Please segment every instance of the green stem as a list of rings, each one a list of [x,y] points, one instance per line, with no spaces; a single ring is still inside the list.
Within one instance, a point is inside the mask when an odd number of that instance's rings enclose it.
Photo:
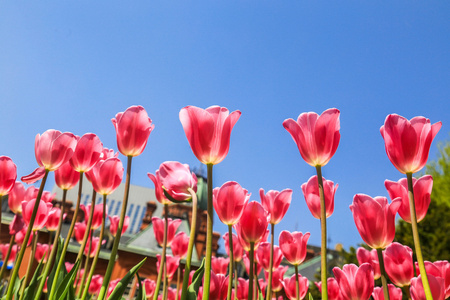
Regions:
[[[116,235],[110,257],[105,275],[101,289],[99,293],[98,300],[102,300],[105,298],[109,283],[111,278],[112,272],[114,266],[122,232],[124,221],[126,214],[130,185],[131,166],[132,160],[132,156],[127,156],[127,170],[125,186],[124,197],[122,208]]]
[[[404,291],[406,295],[408,300],[411,300],[410,288],[409,284],[408,286],[404,286],[403,288],[403,292]]]
[[[212,198],[213,180],[213,164],[207,164],[207,189],[208,187],[207,196],[208,194],[207,202],[207,234],[206,239],[205,268],[203,288],[203,300],[208,300],[209,298],[210,287],[211,273],[212,246],[213,222],[213,202]]]
[[[92,223],[95,207],[96,197],[97,193],[96,193],[95,189],[93,189],[92,196],[92,201],[89,214],[89,218],[87,220],[86,226],[86,230],[84,235],[83,240],[79,249],[78,255],[76,260],[80,260],[83,255],[87,242],[88,239],[90,235]],[[86,221],[86,217],[85,215],[85,219]]]
[[[57,267],[55,274],[56,277],[59,274],[65,261],[65,255],[73,233],[76,221],[78,216],[79,208],[81,201],[82,185],[84,172],[80,172],[80,177],[79,181],[77,202],[72,219],[71,225],[68,232],[67,236],[64,242],[63,248],[61,254]],[[55,294],[57,289],[56,284],[53,284],[49,291],[49,295],[48,300],[53,300],[53,298]]]
[[[12,249],[14,241],[15,236],[13,234],[10,238],[9,247],[6,255],[3,259],[3,264],[0,271],[0,282],[3,278],[3,276],[6,269],[7,263],[9,259]]]
[[[20,294],[19,300],[23,300],[25,295],[25,289],[27,285],[27,283],[30,277],[33,263],[36,251],[37,242],[38,236],[39,231],[36,231],[33,236],[32,241],[32,245],[31,252],[29,258],[27,269],[24,281],[23,281]]]
[[[80,283],[80,286],[78,291],[77,298],[80,298],[82,294],[83,289],[88,272],[88,270],[90,259],[90,255],[92,248],[92,242],[93,230],[90,230],[91,232],[89,236],[89,240],[88,253],[86,256],[84,270]],[[100,245],[99,243],[98,248],[100,248],[101,244]]]
[[[384,265],[384,261],[382,251],[382,249],[376,249],[377,251],[378,258],[379,262],[381,277],[382,284],[383,288],[384,298],[385,300],[389,300],[389,293],[387,281],[387,276]]]
[[[176,293],[176,300],[180,299],[179,298],[180,285],[181,271],[181,265],[180,263],[177,269],[177,276]]]
[[[230,258],[229,265],[229,278],[227,296],[227,300],[231,300],[232,288],[233,279],[234,269],[234,261],[233,246],[232,229],[232,225],[228,225],[229,248],[229,260]]]
[[[268,283],[267,287],[266,296],[266,300],[268,300],[272,299],[272,280],[273,266],[274,238],[274,228],[275,224],[271,224],[271,246],[270,253],[269,272]]]
[[[167,300],[167,283],[168,279],[167,272],[167,264],[165,261],[164,266],[164,274],[163,278],[164,276],[163,289],[163,293],[162,298],[163,300]]]
[[[162,248],[163,246],[162,252],[159,270],[157,280],[154,297],[155,298],[152,299],[157,300],[159,291],[163,277],[166,254],[167,237],[168,227],[168,222],[167,217],[168,219],[168,204],[164,204],[164,211],[165,217],[164,215],[165,221],[164,228],[163,243]],[[163,288],[163,292],[164,294],[164,290]]]
[[[103,239],[105,227],[106,213],[106,205],[107,195],[103,195],[103,208],[102,223],[99,238],[100,245],[99,246],[96,250],[96,252],[90,269],[88,278],[85,286],[83,291],[81,299],[84,300],[86,299],[88,291],[95,269],[99,256],[101,247],[101,243]]]
[[[45,169],[45,174],[42,180],[35,203],[32,214],[27,231],[25,236],[19,253],[17,257],[17,261],[14,267],[8,287],[6,298],[8,300],[12,300],[13,296],[15,281],[18,275],[19,270],[26,248],[28,241],[29,240],[36,216],[41,198],[46,181],[49,171]]]
[[[234,299],[237,300],[237,294],[238,282],[237,278],[238,276],[237,272],[237,268],[235,268],[234,280],[234,284],[235,290]]]
[[[253,269],[254,265],[254,242],[250,242],[249,261],[250,262],[249,269],[249,283],[248,296],[248,300],[252,300],[253,298],[253,281],[254,273]]]
[[[298,265],[293,266],[295,267],[296,284],[296,300],[297,300],[301,299],[299,297],[300,291],[299,282],[298,269]]]
[[[319,192],[321,207],[321,216],[320,220],[321,226],[321,271],[322,293],[322,300],[328,300],[327,283],[327,241],[326,218],[326,211],[324,191],[322,174],[320,164],[316,168],[317,175],[319,188]]]
[[[186,260],[185,269],[183,277],[183,282],[182,289],[181,300],[186,300],[187,296],[187,291],[189,280],[189,275],[191,267],[191,262],[194,245],[196,232],[197,210],[198,201],[196,193],[189,187],[189,192],[191,193],[192,199],[192,213],[191,222],[190,235]]]
[[[425,294],[427,300],[433,300],[432,294],[430,288],[422,254],[420,243],[416,214],[413,187],[412,173],[407,173],[408,188],[408,192],[410,208],[411,221],[413,236],[414,243],[416,252],[416,256],[418,263],[421,277]]]

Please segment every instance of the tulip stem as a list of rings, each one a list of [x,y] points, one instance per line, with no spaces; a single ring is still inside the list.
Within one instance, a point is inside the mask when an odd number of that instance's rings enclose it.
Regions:
[[[406,295],[408,300],[411,300],[410,288],[409,284],[408,286],[404,286],[403,288],[403,292],[404,291]]]
[[[19,253],[17,257],[17,260],[13,270],[7,292],[6,299],[11,300],[13,296],[15,281],[18,276],[19,269],[26,249],[27,244],[31,234],[38,209],[46,181],[49,172],[46,168],[44,176],[42,179],[38,193],[32,213],[28,227]]]
[[[297,300],[301,299],[299,297],[300,289],[299,284],[299,280],[298,265],[293,266],[295,267],[295,271],[296,283],[296,300]]]
[[[206,239],[205,268],[203,288],[203,300],[208,300],[209,298],[210,287],[211,273],[212,246],[213,224],[213,196],[212,192],[213,188],[213,164],[207,164],[207,186],[208,190],[207,193],[208,196],[207,201],[207,234]]]
[[[327,240],[326,217],[326,211],[324,191],[322,174],[320,165],[317,165],[316,168],[317,176],[318,180],[320,201],[321,213],[320,224],[321,222],[321,271],[322,293],[322,300],[328,300],[327,283]]]
[[[389,293],[387,281],[387,276],[384,265],[384,261],[381,247],[376,249],[377,253],[380,267],[381,275],[381,279],[383,288],[384,298],[385,300],[389,300]]]
[[[43,290],[43,288],[47,279],[47,276],[50,271],[53,261],[57,251],[59,238],[61,231],[63,220],[64,215],[65,205],[67,194],[68,189],[64,189],[62,198],[61,207],[60,217],[57,230],[55,234],[55,237],[53,243],[52,249],[49,256],[43,272],[41,276],[42,276],[41,280],[39,284],[39,287],[36,292],[36,299],[40,299],[41,294]]]
[[[32,241],[31,252],[30,252],[28,264],[26,274],[23,282],[21,288],[19,300],[23,300],[25,295],[25,288],[27,287],[27,283],[30,277],[31,272],[36,250],[38,235],[39,231],[35,231],[33,235]]]
[[[413,187],[412,173],[407,173],[408,188],[408,192],[410,208],[411,221],[413,237],[416,252],[416,256],[418,263],[421,277],[425,294],[427,300],[433,300],[431,291],[428,280],[427,274],[425,269],[424,262],[421,249],[418,229],[416,213],[414,196]]]
[[[250,265],[249,266],[249,281],[248,296],[248,300],[252,300],[253,298],[253,281],[254,273],[253,275],[254,255],[254,247],[255,243],[254,242],[250,242],[249,261]]]
[[[98,300],[102,300],[105,298],[108,287],[111,277],[116,258],[117,253],[122,233],[122,230],[126,213],[129,194],[130,185],[130,181],[132,161],[133,156],[127,156],[127,170],[125,186],[123,203],[122,204],[121,214],[113,246],[105,275],[102,285],[101,289],[97,298]]]
[[[162,278],[163,278],[164,269],[166,254],[167,237],[168,231],[168,219],[167,221],[168,215],[168,204],[164,204],[164,212],[165,216],[164,231],[163,239],[162,252],[159,270],[155,289],[154,300],[157,300],[160,287]],[[163,287],[163,295],[164,293],[164,285]]]
[[[83,255],[89,236],[90,236],[93,217],[95,208],[96,198],[97,193],[96,193],[95,189],[93,189],[92,196],[92,201],[91,203],[89,215],[86,223],[86,213],[84,217],[86,224],[86,229],[76,260],[80,260]]]
[[[228,229],[229,247],[229,260],[230,258],[229,265],[229,278],[227,296],[227,300],[231,300],[232,289],[234,270],[234,263],[233,244],[232,229],[232,225],[228,225]]]
[[[180,263],[177,269],[177,278],[176,291],[176,293],[177,291],[175,300],[178,300],[179,298],[180,285],[181,269],[181,265]]]
[[[89,241],[88,252],[86,256],[84,270],[80,283],[80,286],[78,291],[77,298],[80,298],[82,294],[83,289],[88,272],[87,273],[88,269],[90,260],[90,254],[92,250],[92,240],[93,230],[90,230]],[[101,245],[101,242],[98,246],[99,249]]]
[[[81,299],[83,300],[86,299],[87,294],[95,269],[98,259],[103,238],[105,228],[106,210],[106,206],[107,194],[103,195],[103,211],[101,228],[99,238],[99,243],[100,243],[97,249],[94,257],[92,262],[88,277],[82,295]]]
[[[198,201],[197,196],[193,189],[189,187],[188,191],[191,193],[192,199],[192,213],[191,222],[190,235],[186,260],[183,281],[182,289],[181,300],[187,299],[187,290],[189,282],[189,276],[191,266],[191,262],[194,244],[196,231],[197,212],[198,208],[197,209]]]
[[[274,238],[274,230],[275,224],[271,223],[271,247],[270,252],[269,269],[269,273],[267,289],[266,294],[266,300],[268,300],[272,299],[272,280],[273,266]]]
[[[65,261],[65,255],[71,238],[74,230],[75,224],[77,220],[79,208],[81,200],[82,186],[84,172],[80,172],[80,177],[79,181],[77,202],[74,213],[72,219],[71,225],[68,232],[62,251],[61,256],[56,269],[55,276],[58,276]],[[48,300],[53,300],[53,298],[55,294],[57,289],[56,285],[56,281],[52,286],[49,291],[49,295]]]
[[[3,264],[0,271],[0,281],[3,280],[3,276],[6,269],[7,263],[9,259],[12,249],[14,241],[15,235],[11,235],[10,241],[9,243],[9,247],[5,257],[3,259]]]

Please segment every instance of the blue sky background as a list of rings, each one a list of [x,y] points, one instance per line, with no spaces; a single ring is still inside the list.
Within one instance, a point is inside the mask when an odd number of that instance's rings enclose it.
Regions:
[[[132,184],[154,187],[146,174],[155,171],[165,160],[177,160],[195,167],[201,165],[191,151],[178,117],[181,108],[189,104],[205,108],[212,105],[224,106],[232,110],[241,110],[242,114],[232,133],[230,150],[226,159],[214,168],[214,187],[230,180],[236,180],[253,194],[252,199],[259,201],[259,188],[280,190],[288,187],[294,190],[292,204],[284,220],[277,227],[277,235],[282,229],[311,232],[310,244],[320,245],[319,221],[311,216],[300,188],[316,171],[303,161],[294,142],[281,123],[287,118],[297,118],[300,113],[310,111],[320,112],[332,106],[341,110],[341,142],[335,155],[323,171],[324,177],[340,184],[335,199],[335,213],[327,220],[331,246],[342,242],[346,248],[361,242],[349,209],[354,193],[387,196],[384,186],[384,179],[397,180],[403,176],[389,163],[379,129],[388,114],[397,113],[408,118],[421,115],[444,123],[430,151],[430,158],[436,158],[438,141],[448,141],[450,120],[449,1],[321,1],[68,1],[0,2],[0,155],[9,155],[18,166],[19,177],[29,173],[37,166],[34,156],[34,136],[52,128],[81,135],[87,132],[97,133],[105,146],[117,149],[114,128],[110,120],[116,113],[136,104],[144,106],[155,125],[144,153],[133,161]],[[217,222],[214,229],[223,233],[227,228]],[[54,185],[51,180],[46,189]]]

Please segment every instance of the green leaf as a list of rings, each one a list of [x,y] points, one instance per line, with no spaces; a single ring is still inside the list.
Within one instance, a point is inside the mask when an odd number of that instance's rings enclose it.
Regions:
[[[57,265],[58,263],[61,258],[64,239],[60,237],[58,241],[58,246],[57,251],[52,269],[48,277],[47,284],[48,292],[50,292],[52,288],[57,288],[63,279],[67,274],[67,271],[65,267],[61,268],[60,275],[59,273],[57,277],[55,281],[55,276]]]
[[[145,288],[144,284],[143,286],[142,283],[141,279],[138,274],[137,272],[136,274],[139,286],[137,295],[135,299],[138,300],[147,300]]]
[[[29,300],[34,299],[36,290],[37,286],[38,288],[39,283],[42,278],[43,277],[38,275],[41,274],[41,270],[43,266],[43,262],[44,258],[43,256],[37,267],[31,280],[29,285],[26,288],[24,292],[24,298],[25,300]]]
[[[56,291],[55,295],[56,299],[60,300],[64,300],[71,286],[73,286],[74,281],[77,274],[78,267],[80,263],[79,259],[78,261],[75,262],[75,264],[72,269],[64,278]]]
[[[190,300],[196,300],[197,298],[197,294],[200,286],[202,282],[205,266],[205,258],[204,258],[201,265],[199,269],[196,270],[193,276],[191,285],[189,285],[187,292],[187,299]]]
[[[309,291],[308,295],[308,299],[310,300],[313,300],[313,297],[311,293]]]
[[[143,259],[143,260],[131,269],[130,270],[122,279],[116,286],[112,293],[111,294],[108,298],[108,300],[117,300],[121,299],[124,292],[129,283],[146,260],[146,258]]]

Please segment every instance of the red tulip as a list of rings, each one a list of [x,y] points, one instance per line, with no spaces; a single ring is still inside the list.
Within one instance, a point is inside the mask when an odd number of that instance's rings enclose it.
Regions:
[[[176,289],[169,287],[167,289],[167,299],[164,300],[175,300],[176,298],[177,292],[176,294]],[[158,300],[163,300],[163,296],[162,294],[158,296]]]
[[[97,229],[101,226],[103,217],[103,204],[104,203],[95,205],[92,219],[91,228],[89,228],[94,230]],[[88,206],[80,205],[80,207],[84,213],[84,221],[87,225],[87,222],[90,216],[91,204],[86,205]],[[107,212],[107,207],[106,210]]]
[[[288,231],[282,231],[279,236],[279,244],[281,251],[288,262],[294,265],[299,265],[305,260],[307,252],[307,242],[311,234],[308,232],[304,234],[301,232],[295,232],[291,233]]]
[[[245,205],[244,211],[239,221],[235,226],[235,228],[238,234],[245,242],[259,244],[265,236],[267,231],[268,223],[269,225],[270,216],[260,203],[253,201]]]
[[[164,233],[165,219],[162,219],[158,217],[153,217],[152,219],[152,223],[155,236],[155,237],[157,241],[160,246],[163,246]],[[181,223],[181,219],[177,219],[173,220],[170,218],[168,218],[167,244],[167,247],[170,247],[173,239],[178,228]]]
[[[250,260],[248,256],[248,254],[244,254],[246,255],[243,255],[243,260],[244,264],[247,274],[250,274]],[[262,266],[260,264],[256,264],[256,272],[254,269],[254,273],[255,271],[258,276],[260,274],[262,270]]]
[[[307,183],[302,184],[301,188],[306,201],[306,203],[314,218],[320,219],[321,209],[320,203],[319,188],[317,176],[316,174],[309,179]],[[330,217],[334,211],[334,201],[335,193],[338,187],[338,184],[334,185],[334,182],[323,178],[323,183],[325,202],[326,218]]]
[[[86,223],[82,222],[76,222],[75,224],[74,231],[75,239],[76,239],[78,243],[82,244],[86,230]]]
[[[11,252],[7,262],[6,262],[7,264],[11,264],[14,263],[17,253],[18,246],[15,243],[13,246],[12,244]],[[2,259],[4,259],[6,256],[9,249],[10,244],[0,244],[0,251],[2,255]],[[5,263],[4,261],[2,262]]]
[[[378,249],[384,249],[392,242],[395,236],[395,216],[401,204],[401,199],[395,198],[390,205],[386,197],[379,197],[371,198],[370,196],[362,194],[356,194],[353,200],[353,204],[349,206],[353,214],[353,215],[356,226],[362,238],[371,248]]]
[[[444,283],[445,299],[446,297],[447,299],[450,294],[450,263],[447,261],[439,261],[433,262],[425,261],[424,264],[425,265],[426,273],[431,275],[435,277],[440,277],[444,279]],[[418,264],[419,263],[415,262],[416,275],[420,273]]]
[[[445,280],[440,277],[436,277],[430,274],[427,274],[428,281],[430,288],[433,300],[444,300],[445,292]],[[411,280],[411,284],[410,291],[412,300],[425,300],[426,298],[421,278],[421,274]]]
[[[0,197],[6,195],[10,192],[14,185],[17,177],[17,168],[16,166],[10,158],[6,156],[0,156]]]
[[[282,281],[283,278],[285,273],[288,269],[290,267],[286,266],[279,266],[275,268],[274,269],[272,275],[272,290],[273,292],[277,292],[281,290],[283,288]],[[265,271],[264,272],[266,283],[269,279],[269,272]]]
[[[24,238],[26,234],[27,230],[27,226],[25,225],[22,229],[16,232],[14,236],[15,239],[15,243],[20,245],[23,244]],[[31,238],[30,238],[27,245],[28,247],[31,243]]]
[[[251,194],[246,190],[242,188],[237,182],[232,181],[228,181],[219,188],[215,188],[213,191],[213,204],[216,212],[219,218],[224,224],[229,225],[233,225],[237,223],[241,217],[245,207],[249,200]]]
[[[181,231],[176,234],[172,242],[171,248],[172,250],[172,254],[176,256],[178,256],[182,259],[186,257],[188,251],[189,237],[185,232]]]
[[[160,176],[160,171],[158,170],[156,170],[155,175],[151,174],[152,173],[147,173],[148,177],[151,179],[154,184],[155,188],[155,195],[159,203],[160,202],[162,204],[170,204],[172,203],[164,194]]]
[[[47,221],[48,215],[52,207],[52,203],[47,203],[41,200],[39,204],[36,216],[34,222],[33,227],[33,231],[36,231],[42,229],[45,225]],[[33,199],[28,202],[24,201],[22,203],[22,213],[24,220],[27,225],[29,225],[36,199]]]
[[[249,285],[249,281],[248,279],[238,278],[238,283],[237,288],[234,288],[233,291],[232,295],[232,299],[235,299],[235,297],[239,300],[246,300],[248,299]]]
[[[110,231],[113,236],[116,236],[118,225],[120,218],[119,216],[109,216],[110,220],[110,228],[109,226]],[[122,234],[126,231],[129,225],[130,218],[129,216],[125,216],[125,217],[122,229]]]
[[[46,263],[51,250],[51,246],[49,250],[49,246],[50,245],[46,244],[37,243],[36,246],[35,257],[36,261],[40,262],[43,258],[43,263]]]
[[[22,214],[15,214],[13,218],[13,219],[9,225],[9,234],[12,235],[16,235],[16,233],[20,232],[26,225],[23,219]]]
[[[219,282],[219,280],[217,276],[213,271],[211,274],[210,286],[209,297],[211,299],[219,299],[221,292],[221,282]],[[203,286],[199,288],[199,292],[197,296],[197,300],[201,300],[203,296]],[[204,278],[203,276],[202,285],[204,285]]]
[[[288,299],[293,300],[297,299],[296,280],[295,274],[288,278],[284,278],[282,282],[283,287],[285,292]],[[308,278],[304,277],[299,274],[298,276],[299,284],[299,299],[303,299],[305,297],[308,290],[309,284]]]
[[[55,181],[58,187],[64,190],[69,190],[76,186],[76,185],[79,181],[80,177],[79,172],[78,172],[74,170],[69,162],[64,163],[60,168],[55,171]]]
[[[218,257],[213,256],[211,262],[212,271],[216,274],[222,274],[226,276],[230,258]]]
[[[112,121],[116,131],[118,149],[123,155],[132,157],[140,155],[145,148],[150,134],[154,127],[154,125],[145,110],[142,106],[131,106],[124,112],[117,113],[115,118]]]
[[[56,195],[56,193],[52,193],[48,191],[43,191],[42,195],[41,196],[41,200],[47,203],[52,203],[53,200]]]
[[[195,193],[197,190],[197,178],[195,174],[191,172],[187,164],[182,164],[178,162],[174,161],[168,161],[161,164],[159,168],[159,175],[163,189],[171,197],[173,201],[181,201],[179,202],[189,201],[193,198],[189,190],[192,189]]]
[[[402,300],[402,290],[399,288],[398,288],[391,284],[388,284],[389,299],[394,300]],[[374,300],[384,300],[384,295],[383,288],[381,287],[375,287],[373,291],[372,296]]]
[[[362,247],[358,247],[356,255],[359,265],[361,265],[364,263],[369,263],[372,267],[374,271],[374,278],[375,280],[381,277],[381,274],[377,251],[376,249],[368,250]]]
[[[292,197],[292,189],[286,189],[280,192],[273,190],[269,190],[265,195],[264,189],[260,188],[260,196],[262,205],[266,211],[270,214],[270,224],[278,224],[282,219],[286,213],[290,205]]]
[[[243,253],[243,249],[236,234],[232,233],[233,253],[233,257],[234,261],[238,262],[242,260]],[[228,256],[230,256],[229,253],[229,237],[228,233],[225,233],[223,236],[225,246],[225,250]]]
[[[22,207],[21,202],[25,200],[25,195],[26,191],[24,186],[21,182],[17,181],[9,193],[8,198],[8,203],[10,210],[16,214],[22,212]]]
[[[104,160],[99,160],[90,171],[86,173],[86,177],[92,184],[96,192],[102,195],[108,195],[112,193],[119,186],[122,181],[124,169],[121,160],[115,157]]]
[[[267,242],[262,242],[259,246],[256,252],[256,258],[259,265],[261,265],[264,270],[269,271],[270,267],[270,260],[271,244]],[[277,269],[280,264],[283,258],[283,255],[281,250],[279,246],[275,245],[274,244],[273,253],[273,269]]]
[[[430,195],[432,190],[433,184],[433,179],[431,175],[426,175],[418,179],[412,178],[413,182],[413,186],[415,206],[417,222],[420,222],[426,215],[430,202]],[[410,207],[409,203],[408,188],[407,178],[403,178],[396,182],[386,180],[385,185],[391,199],[401,198],[402,204],[398,212],[402,219],[407,222],[411,223]]]
[[[438,122],[432,125],[429,119],[422,117],[413,117],[410,121],[403,117],[395,114],[387,115],[384,125],[379,129],[385,141],[386,152],[392,164],[402,173],[414,173],[420,171],[425,165],[427,161],[431,143],[441,127],[442,123]]]
[[[145,289],[147,299],[148,298],[153,297],[156,287],[156,282],[153,280],[149,279],[145,279],[142,281],[142,285],[143,285]]]
[[[328,299],[331,300],[342,300],[343,298],[340,291],[339,285],[336,279],[331,277],[327,279],[327,283]],[[322,292],[322,286],[321,288],[322,282],[315,282],[315,283],[319,290],[319,292]]]
[[[26,190],[24,198],[24,201],[28,201],[27,202],[33,199],[36,199],[38,194],[39,189],[33,186],[29,186]]]
[[[105,242],[100,243],[100,241],[99,237],[91,237],[93,238],[89,238],[90,242],[88,241],[84,250],[84,255],[91,257],[91,258],[94,257],[99,246],[100,248],[102,243],[103,244]]]
[[[46,225],[47,230],[50,231],[56,231],[58,227],[61,215],[61,209],[57,207],[53,207],[48,214],[48,218],[45,227]]]
[[[97,294],[100,290],[103,282],[103,276],[96,274],[97,275],[93,275],[88,289],[89,294],[93,295]]]
[[[283,123],[284,128],[289,132],[296,143],[302,157],[307,163],[314,167],[326,165],[336,151],[340,140],[340,132],[339,134],[340,124],[339,117],[340,113],[338,109],[332,108],[325,111],[319,116],[313,112],[299,114],[297,121],[290,119],[286,119]]]
[[[73,155],[69,161],[74,170],[78,172],[87,172],[96,164],[99,159],[103,149],[103,145],[98,136],[92,133],[85,133],[82,137],[78,139]]]
[[[119,282],[121,281],[121,278],[116,279],[111,281],[110,282],[108,287],[107,296],[106,298],[110,298],[109,297],[116,287]]]
[[[231,131],[241,115],[241,111],[235,111],[230,114],[227,108],[216,106],[211,106],[205,110],[194,106],[188,106],[181,109],[179,114],[180,120],[192,150],[199,161],[205,164],[210,164],[214,165],[220,163],[227,155],[229,148]]]
[[[387,247],[383,252],[383,256],[385,269],[387,274],[389,278],[395,285],[400,287],[407,286],[411,285],[411,280],[414,276],[413,254],[412,250],[408,246],[404,246],[400,243],[394,242]]]
[[[69,262],[65,262],[65,267],[68,274],[72,269],[74,265],[74,264]]]
[[[180,260],[180,257],[176,256],[168,255],[167,253],[166,258],[166,262],[167,272],[166,277],[168,277],[170,281],[171,280],[178,268]],[[159,254],[157,254],[157,269],[159,269],[161,260],[161,255]]]
[[[370,264],[364,262],[359,268],[353,264],[347,264],[343,266],[342,270],[337,267],[333,268],[333,272],[338,283],[344,300],[367,300],[371,295],[373,291],[374,287],[374,279],[373,270]]]

